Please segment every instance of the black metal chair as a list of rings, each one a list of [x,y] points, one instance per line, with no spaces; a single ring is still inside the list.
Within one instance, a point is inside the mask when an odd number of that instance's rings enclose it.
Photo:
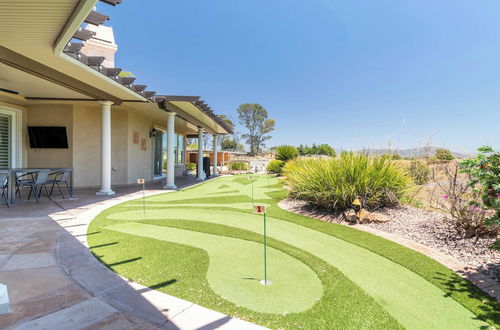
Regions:
[[[47,189],[46,184],[48,180],[49,172],[44,170],[42,171],[35,171],[19,175],[18,176],[16,172],[16,192],[21,198],[20,189],[23,187],[29,187],[30,189],[28,200],[30,199],[32,194],[35,198],[37,204],[41,195],[42,189],[44,189],[49,200],[51,200],[51,197]],[[32,179],[29,179],[30,175]]]
[[[0,172],[0,190],[2,193],[1,197],[3,198],[7,206],[8,207],[9,207],[8,192],[8,183],[9,175],[7,174],[1,174]]]
[[[35,182],[36,172],[15,172],[16,181],[15,184],[15,195],[20,197],[18,198],[22,198],[21,193],[22,188],[26,187],[31,189],[31,185]]]
[[[60,184],[64,184],[71,198],[72,197],[72,191],[68,183],[69,183],[71,171],[67,170],[62,170],[64,171],[60,171],[49,174],[53,176],[53,178],[48,180],[47,180],[46,184],[48,185],[52,184],[50,191],[50,196],[52,196],[54,186],[57,186],[58,189],[62,198],[64,199],[64,196],[60,186]]]

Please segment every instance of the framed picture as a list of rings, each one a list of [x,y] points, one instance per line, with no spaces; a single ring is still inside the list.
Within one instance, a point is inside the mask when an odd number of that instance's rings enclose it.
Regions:
[[[144,138],[142,138],[141,141],[141,150],[147,150],[147,140]]]
[[[139,141],[140,137],[139,136],[139,132],[135,131],[133,131],[133,144],[139,144]]]

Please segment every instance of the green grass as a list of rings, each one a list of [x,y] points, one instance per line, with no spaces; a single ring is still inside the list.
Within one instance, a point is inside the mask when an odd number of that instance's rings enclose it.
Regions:
[[[269,204],[269,243],[274,250],[284,253],[295,263],[300,260],[304,266],[297,269],[310,269],[322,283],[323,295],[311,308],[305,303],[298,304],[307,310],[294,313],[263,313],[251,303],[244,306],[233,296],[221,292],[225,290],[236,291],[240,285],[244,296],[253,294],[237,282],[217,287],[210,273],[210,263],[215,257],[207,252],[211,249],[199,244],[191,238],[202,233],[222,242],[226,238],[255,242],[262,241],[261,218],[250,213],[252,191],[247,178],[240,176],[219,179],[184,191],[150,197],[147,201],[148,212],[143,216],[138,201],[127,202],[105,211],[92,222],[88,232],[101,232],[87,237],[90,245],[97,246],[91,250],[106,264],[119,273],[153,288],[200,304],[227,314],[249,320],[273,328],[324,328],[328,326],[339,328],[437,328],[469,329],[484,327],[484,323],[472,320],[475,316],[498,326],[499,316],[497,305],[469,283],[439,263],[419,253],[373,235],[343,226],[323,222],[292,214],[279,209],[275,204],[286,195],[280,183],[273,178],[268,188],[267,178],[258,178],[254,185],[256,202]],[[270,276],[285,282],[294,280],[284,265],[274,270],[270,259]],[[280,289],[273,293],[276,299],[293,300],[289,294],[302,295],[300,287],[292,293]],[[238,257],[225,261],[232,265],[238,265]],[[206,196],[219,190],[220,195]],[[256,259],[250,258],[258,264],[259,252]],[[265,293],[256,293],[264,297]]]

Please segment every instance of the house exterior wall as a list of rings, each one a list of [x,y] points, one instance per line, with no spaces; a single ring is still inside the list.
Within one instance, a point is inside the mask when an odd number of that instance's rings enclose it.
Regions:
[[[34,168],[56,167],[69,168],[73,166],[73,105],[32,105],[27,107],[26,126],[59,126],[66,127],[68,142],[68,149],[33,149],[29,147],[29,143],[26,144],[27,163],[27,167]],[[27,135],[27,128],[24,133]]]
[[[46,168],[61,168],[65,167],[73,169],[73,187],[99,187],[101,178],[101,137],[102,111],[100,105],[96,102],[52,103],[28,103],[23,99],[18,99],[5,98],[0,94],[0,108],[14,109],[20,113],[19,138],[22,142],[19,152],[23,161],[15,167]],[[153,180],[153,141],[149,136],[150,132],[153,127],[163,126],[161,122],[145,114],[124,109],[120,107],[112,107],[111,113],[112,131],[112,185],[135,184],[138,178],[143,178],[149,181]],[[62,126],[66,127],[68,139],[68,149],[30,149],[27,128],[29,126]],[[175,177],[183,176],[185,165],[176,165]],[[176,134],[186,136],[186,130],[182,125],[176,125]],[[139,134],[139,143],[134,143],[134,131]],[[146,151],[141,148],[141,140],[145,141]]]
[[[98,187],[100,184],[101,172],[101,143],[102,113],[99,106],[78,105],[74,107],[73,172],[73,183],[75,187]],[[127,143],[127,134],[128,112],[115,109],[112,109],[111,113],[112,131],[112,155],[111,159],[112,173],[112,185],[118,185],[127,184],[128,152]]]
[[[152,139],[148,137],[153,125],[152,120],[146,117],[133,112],[129,112],[128,117],[128,136],[125,141],[127,141],[128,157],[127,165],[128,164],[127,178],[126,183],[130,184],[135,183],[137,179],[153,180],[153,156]],[[139,137],[139,143],[134,143],[134,131]],[[142,140],[145,140],[146,146],[146,150],[142,150],[141,146]]]
[[[91,107],[83,105],[75,105],[73,117],[75,125],[73,132],[73,144],[74,148],[73,161],[73,185],[76,187],[93,187],[100,185],[100,170],[101,148],[100,138],[101,134],[101,114],[98,107]]]

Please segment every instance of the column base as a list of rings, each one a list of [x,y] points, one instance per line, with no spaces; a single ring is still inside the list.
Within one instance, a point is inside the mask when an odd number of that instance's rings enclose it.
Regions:
[[[0,315],[10,313],[11,309],[10,308],[10,304],[6,285],[0,283]]]
[[[177,187],[174,183],[174,185],[165,185],[163,188],[163,189],[168,190],[177,190]]]
[[[103,190],[96,192],[96,195],[103,196],[108,196],[115,195],[115,192],[110,190],[108,191],[101,191]]]
[[[201,178],[198,177],[194,180],[196,181],[200,181],[198,182],[205,181],[205,178]]]

